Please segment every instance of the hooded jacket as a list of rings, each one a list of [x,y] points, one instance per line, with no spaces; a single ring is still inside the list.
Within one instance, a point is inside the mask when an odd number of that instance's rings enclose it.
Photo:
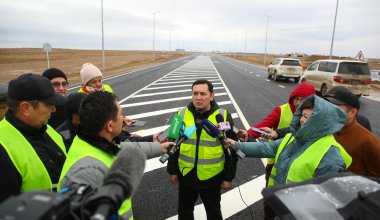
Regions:
[[[207,180],[202,181],[198,179],[197,174],[197,165],[195,165],[195,168],[190,171],[187,175],[183,176],[181,174],[178,163],[179,151],[169,157],[167,168],[167,172],[171,175],[179,175],[180,184],[184,184],[188,186],[193,188],[204,189],[218,187],[224,181],[232,182],[235,177],[236,170],[237,156],[233,150],[230,157],[225,149],[225,166],[223,171],[215,176]],[[186,107],[193,113],[195,122],[204,120],[215,111],[220,108],[214,99],[211,103],[211,109],[203,113],[198,112],[195,108],[192,102]],[[233,139],[237,140],[236,134],[232,130],[226,131],[226,136]],[[227,113],[227,121],[230,122],[230,126],[233,127],[234,123],[230,113]],[[199,138],[202,128],[201,123],[194,123],[197,124],[197,137]]]
[[[315,92],[314,88],[311,84],[307,83],[304,82],[297,86],[291,93],[288,99],[288,102],[293,113],[296,111],[295,107],[293,104],[293,98],[297,96],[304,98],[306,98],[314,94],[315,94]],[[271,113],[265,117],[262,121],[254,125],[253,127],[259,128],[264,127],[274,128],[274,129],[278,128],[278,127],[280,120],[281,114],[281,110],[280,106],[278,106],[273,109]],[[260,134],[249,129],[250,130],[247,130],[248,134],[254,138],[257,138],[261,136]]]
[[[294,142],[290,143],[288,147],[284,148],[279,156],[277,164],[277,174],[275,180],[275,185],[286,183],[287,175],[290,167],[295,159],[300,156],[303,152],[315,142],[326,135],[335,133],[343,127],[347,119],[347,115],[343,110],[315,95],[313,95],[305,99],[300,105],[301,106],[307,102],[314,102],[314,107],[313,112],[305,124],[301,127],[299,122],[301,117],[302,109],[298,108],[293,117],[291,124],[291,133],[295,140]],[[271,142],[237,142],[234,147],[243,151],[247,155],[245,156],[260,158],[274,158],[283,139],[279,139]],[[337,147],[332,145],[323,157],[314,173],[314,177],[322,176],[330,173],[343,171],[347,169],[344,161]]]

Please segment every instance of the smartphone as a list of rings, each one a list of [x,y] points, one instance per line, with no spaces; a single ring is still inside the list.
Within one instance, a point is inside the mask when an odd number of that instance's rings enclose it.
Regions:
[[[166,138],[167,138],[168,134],[168,130],[166,130],[158,136],[157,139],[160,141]]]
[[[266,135],[267,135],[271,134],[263,130],[259,129],[255,127],[251,127],[251,130],[258,133]]]
[[[144,126],[146,123],[146,121],[143,121],[137,120],[131,125],[134,126]]]

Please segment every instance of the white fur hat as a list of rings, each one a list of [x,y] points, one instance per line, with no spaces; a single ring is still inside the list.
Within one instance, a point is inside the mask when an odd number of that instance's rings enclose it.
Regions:
[[[91,63],[84,63],[80,71],[80,75],[82,80],[82,84],[85,85],[92,79],[99,76],[103,77],[103,76],[100,70],[96,66]]]

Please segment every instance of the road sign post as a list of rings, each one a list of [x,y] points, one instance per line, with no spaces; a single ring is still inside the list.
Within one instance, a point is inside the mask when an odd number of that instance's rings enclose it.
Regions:
[[[49,51],[50,53],[52,49],[51,44],[47,43],[44,43],[43,46],[43,50],[47,53],[47,57],[48,69],[50,68],[49,61]]]

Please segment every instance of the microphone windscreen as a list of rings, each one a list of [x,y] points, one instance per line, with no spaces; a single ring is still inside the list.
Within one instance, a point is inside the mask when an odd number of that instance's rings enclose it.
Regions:
[[[217,114],[216,117],[217,124],[218,123],[224,122],[224,118],[221,114]]]
[[[209,134],[211,136],[215,138],[220,136],[220,130],[211,122],[207,119],[206,119],[202,121],[202,126]]]
[[[168,130],[168,138],[173,139],[171,140],[176,140],[178,138],[180,130],[181,130],[182,124],[182,120],[183,120],[181,116],[179,115],[175,115],[172,120],[170,126]]]
[[[187,139],[191,137],[195,132],[196,131],[196,127],[193,125],[190,126],[185,130],[184,135],[186,138]]]
[[[104,185],[117,184],[123,188],[125,193],[124,198],[130,197],[134,194],[138,187],[143,176],[145,167],[146,155],[141,151],[137,149],[123,148],[117,155],[117,157],[110,168],[104,180]]]

